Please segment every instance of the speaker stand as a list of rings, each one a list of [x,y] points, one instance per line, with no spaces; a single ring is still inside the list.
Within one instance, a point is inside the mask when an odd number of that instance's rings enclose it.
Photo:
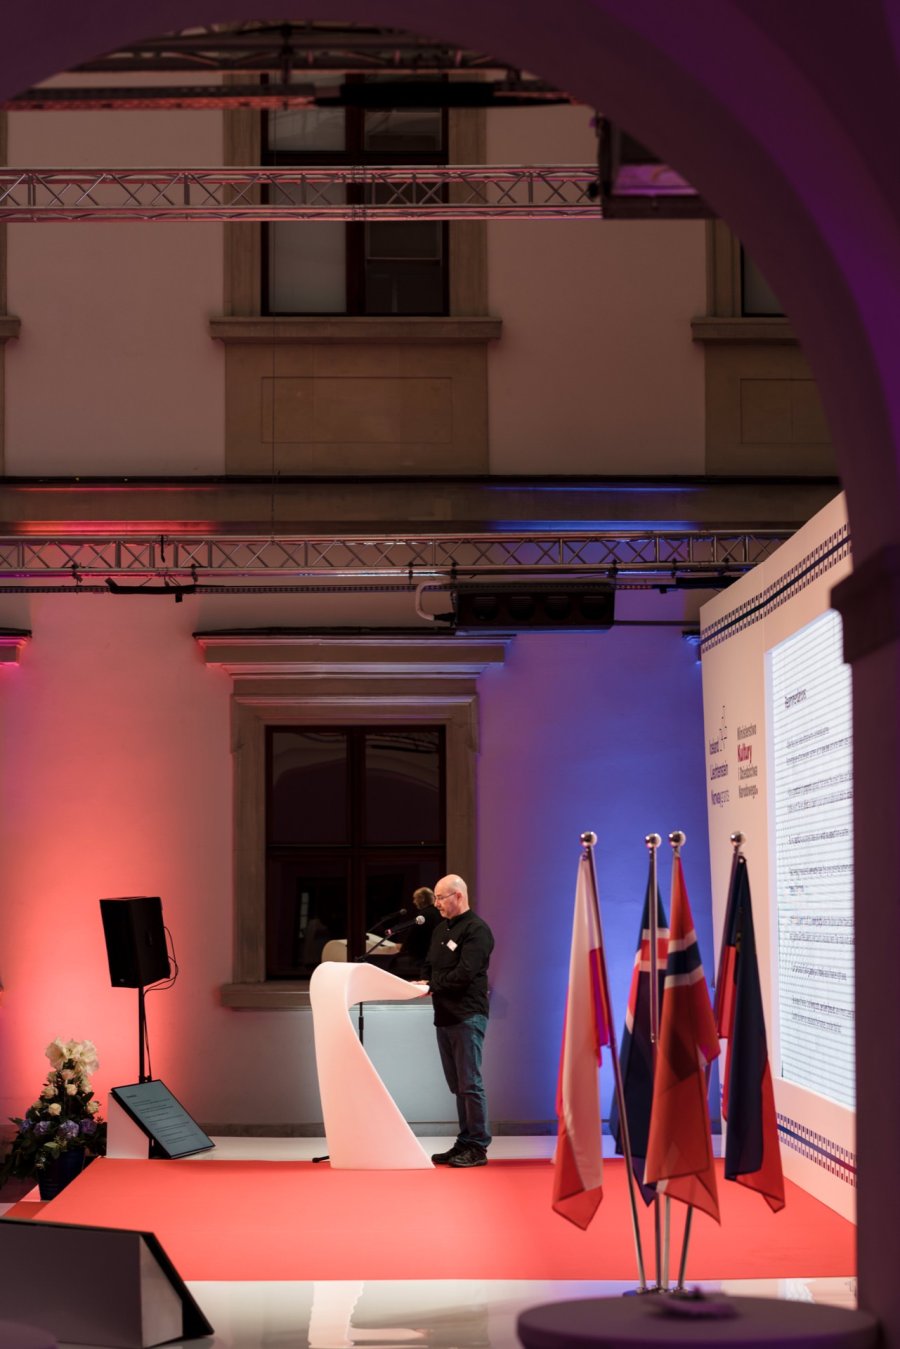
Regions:
[[[138,1022],[139,1044],[139,1082],[143,1083],[150,1080],[145,1071],[145,1051],[147,1035],[145,1000],[145,988],[141,984],[138,988]]]

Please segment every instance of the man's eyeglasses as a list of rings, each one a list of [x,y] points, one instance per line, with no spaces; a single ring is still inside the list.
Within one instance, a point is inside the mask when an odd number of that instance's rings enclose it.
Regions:
[[[449,891],[442,895],[435,894],[435,902],[443,901],[450,898],[458,892],[454,891]]]

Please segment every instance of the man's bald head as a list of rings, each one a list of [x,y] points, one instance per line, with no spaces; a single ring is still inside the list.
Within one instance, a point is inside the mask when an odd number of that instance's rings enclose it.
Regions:
[[[452,918],[468,910],[469,906],[468,893],[466,882],[459,876],[452,873],[440,879],[435,886],[435,904],[443,918]]]

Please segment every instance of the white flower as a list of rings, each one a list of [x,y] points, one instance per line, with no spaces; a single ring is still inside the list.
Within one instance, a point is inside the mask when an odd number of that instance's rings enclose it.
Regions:
[[[59,1069],[67,1057],[67,1048],[66,1044],[58,1036],[45,1050],[46,1057],[49,1059],[54,1069]]]
[[[89,1077],[98,1070],[99,1064],[96,1048],[92,1041],[86,1040],[80,1042],[70,1041],[67,1047],[69,1051],[68,1057],[73,1061],[76,1069],[83,1077]]]
[[[71,1069],[63,1069],[60,1074],[62,1078],[66,1081],[70,1081],[75,1076],[75,1072]]]
[[[78,1041],[74,1040],[64,1041],[58,1036],[47,1048],[45,1052],[54,1069],[61,1070],[64,1063],[70,1063],[74,1067],[64,1070],[72,1076],[90,1077],[100,1067],[95,1045],[90,1040]]]
[[[48,1108],[48,1112],[50,1115],[57,1116],[61,1114],[62,1106],[58,1103],[53,1103]]]
[[[74,1084],[69,1084],[66,1089],[67,1096],[73,1096],[77,1094],[78,1088]]]
[[[96,1114],[99,1110],[99,1104],[95,1101],[90,1101],[87,1106],[87,1111],[91,1114]]]
[[[43,1087],[40,1094],[43,1099],[52,1099],[56,1094],[56,1087],[51,1083],[46,1083]]]

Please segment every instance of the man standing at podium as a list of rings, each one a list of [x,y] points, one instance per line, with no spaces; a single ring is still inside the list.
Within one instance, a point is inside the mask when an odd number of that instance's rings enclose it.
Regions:
[[[486,1098],[481,1071],[482,1048],[488,1019],[488,994],[487,971],[495,940],[488,925],[470,910],[466,883],[457,875],[444,876],[436,885],[434,901],[443,921],[435,928],[426,960],[426,978],[432,994],[437,1040],[446,1082],[456,1098],[460,1131],[455,1144],[446,1152],[432,1155],[432,1162],[456,1167],[486,1165],[491,1136],[489,1129]]]

